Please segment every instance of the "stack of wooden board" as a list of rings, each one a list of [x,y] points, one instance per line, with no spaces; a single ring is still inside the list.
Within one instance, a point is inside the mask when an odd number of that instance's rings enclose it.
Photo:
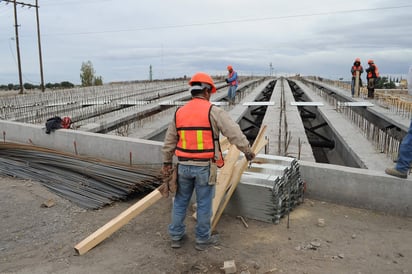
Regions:
[[[261,221],[273,223],[279,223],[280,219],[287,214],[303,201],[304,189],[304,183],[301,178],[299,169],[299,165],[296,159],[287,157],[259,154],[251,167],[244,172],[230,202],[226,208],[225,213],[236,216],[241,216]]]

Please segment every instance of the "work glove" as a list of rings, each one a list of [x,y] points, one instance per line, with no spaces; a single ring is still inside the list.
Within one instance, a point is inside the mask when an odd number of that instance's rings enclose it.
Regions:
[[[162,168],[161,172],[163,177],[165,177],[169,176],[170,172],[173,168],[173,165],[170,163],[164,163],[162,167]]]
[[[225,80],[226,83],[229,83],[229,81],[227,77]]]
[[[248,161],[252,161],[255,157],[255,153],[254,153],[251,151],[245,153],[245,157],[247,160]]]
[[[171,164],[164,164],[162,168],[162,180],[163,182],[159,189],[163,197],[167,198],[169,196],[169,192],[171,193],[175,193],[177,189],[177,168],[175,167]]]

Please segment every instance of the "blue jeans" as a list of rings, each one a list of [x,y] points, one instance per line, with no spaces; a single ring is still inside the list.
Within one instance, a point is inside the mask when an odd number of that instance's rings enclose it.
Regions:
[[[412,119],[410,125],[407,135],[406,135],[402,140],[399,150],[399,157],[396,165],[396,169],[401,172],[406,173],[407,173],[410,167],[410,163],[412,162]]]
[[[185,233],[186,227],[185,223],[184,223],[188,206],[194,189],[196,191],[197,210],[196,234],[196,243],[204,243],[210,238],[211,230],[212,202],[215,192],[215,185],[209,185],[210,166],[195,166],[179,164],[178,167],[178,188],[174,200],[172,215],[172,223],[167,227],[172,240],[180,240]]]
[[[230,86],[228,90],[228,96],[229,100],[233,102],[235,101],[236,93],[237,86]]]

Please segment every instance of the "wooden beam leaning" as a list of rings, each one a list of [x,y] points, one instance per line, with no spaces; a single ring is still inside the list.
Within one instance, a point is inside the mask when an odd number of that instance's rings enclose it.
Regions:
[[[223,167],[220,170],[217,176],[217,179],[215,187],[215,195],[212,202],[212,220],[216,213],[220,203],[229,187],[230,187],[230,180],[232,176],[233,169],[235,165],[239,158],[240,152],[234,145],[230,145],[229,150],[227,154],[224,159],[225,163]],[[198,217],[195,211],[192,216],[192,217],[196,219]]]
[[[217,211],[212,220],[212,224],[211,231],[215,230],[217,224],[223,212],[235,190],[241,178],[243,172],[247,167],[247,161],[244,156],[237,164],[234,168],[231,168],[231,173],[229,185],[230,186],[226,194],[220,202],[219,200],[219,206],[217,209]],[[251,150],[256,154],[267,144],[267,140],[265,138],[265,133],[267,126],[265,125],[261,127],[261,128],[257,136],[253,145],[252,146]]]
[[[146,209],[155,203],[163,197],[161,193],[158,188],[157,188],[133,205],[114,218],[106,224],[97,230],[89,236],[83,240],[74,247],[76,251],[79,255],[83,255],[91,249],[107,238],[134,218]],[[230,144],[226,138],[224,138],[221,145],[226,149],[228,148]]]
[[[133,205],[124,211],[116,217],[103,226],[79,243],[74,247],[79,255],[83,255],[84,254],[108,237],[146,209],[162,198],[161,192],[157,189],[156,189],[150,193]]]
[[[355,97],[359,97],[360,93],[360,71],[357,70],[355,73],[356,73],[355,78],[354,89]]]

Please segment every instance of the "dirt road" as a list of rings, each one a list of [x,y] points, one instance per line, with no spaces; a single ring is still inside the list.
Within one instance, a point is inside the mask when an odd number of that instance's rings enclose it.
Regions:
[[[281,224],[275,225],[247,219],[248,229],[240,220],[225,214],[217,226],[222,242],[219,247],[213,247],[203,252],[194,250],[194,222],[189,216],[187,220],[188,230],[188,240],[181,249],[171,250],[166,228],[170,217],[171,199],[163,199],[83,256],[77,256],[73,247],[82,240],[138,200],[138,198],[125,202],[119,202],[110,207],[95,211],[87,211],[53,194],[36,182],[0,177],[0,273],[224,273],[223,266],[225,261],[234,260],[238,273],[401,273],[412,273],[412,219],[384,215],[370,211],[345,207],[319,201],[307,200],[290,214],[290,229],[287,228],[287,219],[282,219]],[[317,221],[324,218],[325,226],[319,226]],[[49,207],[41,205],[48,201]]]

